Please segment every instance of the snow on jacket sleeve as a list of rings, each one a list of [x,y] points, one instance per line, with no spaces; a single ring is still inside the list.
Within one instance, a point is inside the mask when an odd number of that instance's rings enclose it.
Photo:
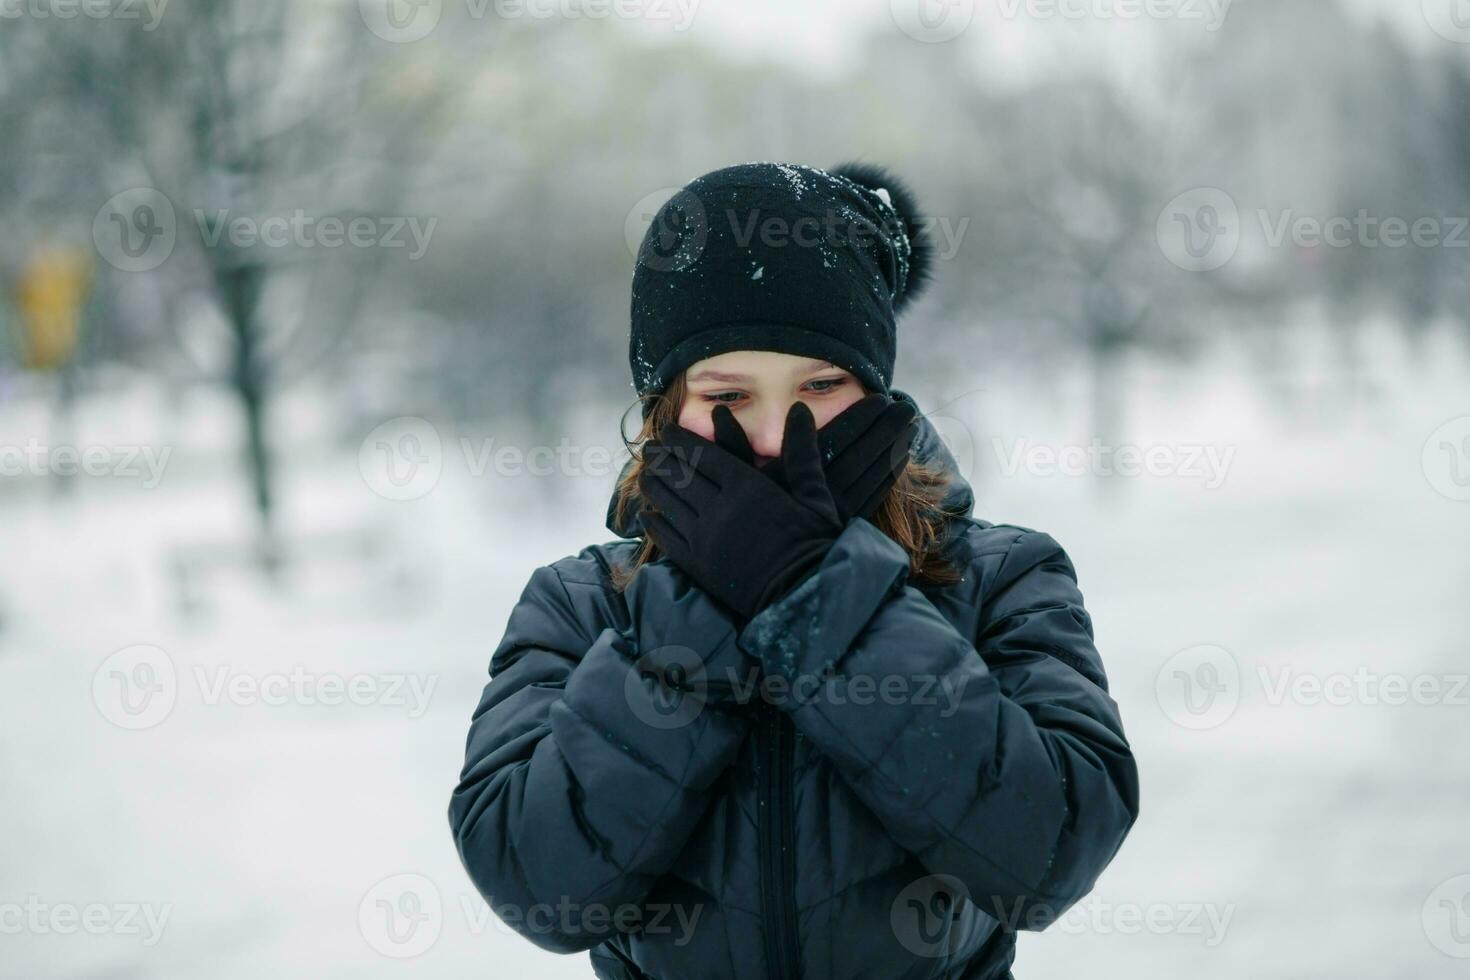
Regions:
[[[642,565],[627,590],[629,629],[598,628],[595,601],[600,585],[559,575],[557,564],[536,569],[510,615],[507,630],[491,660],[490,679],[472,719],[461,778],[450,803],[449,818],[460,857],[472,881],[499,916],[536,945],[558,952],[583,951],[611,938],[613,914],[640,901],[676,857],[709,801],[713,781],[732,761],[747,722],[708,705],[665,725],[657,722],[681,694],[663,685],[658,669],[661,650],[694,651],[706,658],[739,654],[734,627],[727,615],[665,563]]]
[[[1028,529],[995,527],[974,536],[980,544],[966,571],[981,607],[975,638],[962,635],[908,579],[908,561],[903,549],[864,519],[851,520],[814,575],[754,618],[741,632],[740,645],[791,686],[782,703],[800,730],[826,755],[898,844],[915,855],[932,874],[957,877],[970,900],[1014,929],[1044,929],[1089,891],[1128,833],[1139,811],[1137,769],[1099,658],[1072,564],[1055,539]]]

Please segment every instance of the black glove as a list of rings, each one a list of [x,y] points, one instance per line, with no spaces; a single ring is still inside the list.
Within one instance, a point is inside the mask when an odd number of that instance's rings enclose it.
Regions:
[[[818,565],[844,527],[825,480],[812,413],[803,402],[795,402],[786,416],[780,460],[790,489],[776,483],[753,465],[754,453],[744,433],[727,406],[717,404],[712,413],[716,439],[713,443],[673,423],[645,447],[641,492],[645,504],[639,516],[660,549],[710,595],[748,620],[799,582]]]
[[[850,405],[819,430],[818,443],[824,462],[826,480],[844,524],[854,517],[870,518],[909,462],[911,445],[918,429],[917,412],[910,403],[875,392]],[[781,459],[775,459],[760,470],[781,485],[786,485],[786,473]]]

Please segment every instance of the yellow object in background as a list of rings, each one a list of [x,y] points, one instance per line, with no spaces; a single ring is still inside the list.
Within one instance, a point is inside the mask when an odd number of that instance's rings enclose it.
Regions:
[[[55,370],[67,362],[77,347],[81,312],[91,291],[94,264],[91,254],[81,247],[45,246],[35,251],[22,270],[17,289],[17,304],[21,319],[23,363],[27,369],[44,371]]]

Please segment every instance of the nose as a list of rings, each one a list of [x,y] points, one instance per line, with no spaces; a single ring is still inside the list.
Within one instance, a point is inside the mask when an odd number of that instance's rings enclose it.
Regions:
[[[786,417],[791,401],[765,403],[757,411],[747,412],[742,422],[753,451],[758,458],[757,463],[762,462],[758,457],[774,458],[780,455]]]

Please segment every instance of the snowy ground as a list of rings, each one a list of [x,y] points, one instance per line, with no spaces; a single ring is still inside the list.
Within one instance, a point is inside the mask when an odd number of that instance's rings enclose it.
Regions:
[[[165,441],[178,448],[164,481],[148,490],[125,478],[80,478],[70,498],[54,500],[48,476],[0,481],[0,772],[6,805],[0,811],[0,976],[84,978],[589,977],[585,958],[543,955],[488,916],[454,856],[444,812],[490,652],[532,567],[609,536],[600,523],[611,476],[563,479],[565,495],[548,507],[547,478],[477,475],[443,423],[442,473],[432,491],[411,501],[386,500],[355,452],[328,451],[295,426],[283,491],[287,525],[315,555],[274,593],[231,564],[208,571],[182,595],[169,571],[178,555],[229,553],[244,537],[241,491],[217,449],[233,437],[225,408],[205,403],[170,416],[133,397],[125,406],[84,405],[77,444]],[[1016,975],[1027,980],[1076,975],[1220,978],[1366,977],[1423,980],[1464,976],[1470,945],[1470,855],[1470,692],[1455,681],[1470,669],[1470,502],[1453,499],[1470,477],[1470,421],[1424,444],[1441,424],[1470,416],[1466,360],[1449,345],[1431,344],[1419,362],[1392,342],[1368,343],[1369,364],[1349,385],[1305,334],[1273,401],[1228,351],[1191,372],[1139,366],[1129,381],[1127,442],[1172,447],[1173,473],[1117,479],[1005,472],[1018,437],[1043,447],[1088,446],[1081,400],[987,376],[946,408],[942,426],[968,467],[986,517],[1048,529],[1072,553],[1142,774],[1143,817],[1095,892],[1049,932],[1023,937]],[[12,445],[39,431],[36,405],[0,404],[0,444]],[[1217,482],[1187,461],[1194,447],[1230,461]],[[281,703],[264,703],[251,686],[300,683]],[[910,387],[927,410],[961,394]],[[331,704],[332,684],[357,685],[356,703]],[[1397,704],[1393,676],[1421,690]],[[616,446],[610,424],[587,436]]]

